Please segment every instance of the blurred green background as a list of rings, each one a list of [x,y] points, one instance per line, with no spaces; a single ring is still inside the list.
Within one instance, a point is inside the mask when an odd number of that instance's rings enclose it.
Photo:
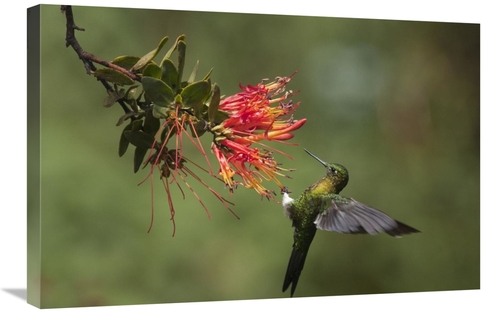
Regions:
[[[257,84],[261,79],[297,73],[288,87],[302,91],[293,99],[302,103],[294,117],[309,120],[292,141],[301,146],[273,145],[295,157],[293,161],[276,156],[286,167],[298,169],[284,183],[296,195],[323,176],[325,169],[302,151],[303,146],[328,162],[339,162],[349,169],[350,183],[342,193],[380,209],[423,232],[397,240],[387,236],[352,236],[318,231],[294,296],[312,296],[470,289],[480,288],[479,239],[479,24],[466,24],[217,13],[83,7],[74,7],[75,22],[87,31],[76,34],[83,49],[109,61],[120,55],[141,56],[153,49],[165,34],[172,38],[160,54],[160,59],[180,33],[187,35],[187,74],[199,59],[201,76],[213,67],[212,82],[217,82],[226,96],[239,92],[238,84]],[[117,105],[107,110],[101,106],[107,92],[93,77],[87,75],[74,50],[65,47],[65,18],[57,6],[42,6],[41,31],[42,92],[41,127],[41,276],[29,278],[29,289],[36,290],[41,286],[41,307],[55,307],[289,297],[280,292],[292,244],[293,229],[278,203],[261,199],[254,191],[239,188],[231,198],[238,221],[202,186],[190,181],[210,211],[211,221],[186,187],[187,200],[174,188],[177,232],[174,238],[165,194],[159,180],[155,180],[155,219],[152,231],[148,233],[152,200],[149,183],[137,187],[148,171],[133,173],[131,149],[122,158],[118,158],[118,140],[122,127],[114,126],[123,110]],[[218,192],[228,196],[221,183],[203,175]],[[187,143],[184,151],[190,158],[198,152]],[[210,135],[201,138],[208,152]],[[202,157],[193,158],[203,165]]]

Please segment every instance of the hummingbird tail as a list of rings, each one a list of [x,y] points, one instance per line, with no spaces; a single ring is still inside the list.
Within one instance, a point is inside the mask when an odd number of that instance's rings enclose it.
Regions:
[[[301,251],[294,248],[292,251],[286,273],[283,285],[282,292],[284,292],[288,289],[291,283],[291,297],[293,297],[301,272],[304,266],[307,254],[308,251]]]

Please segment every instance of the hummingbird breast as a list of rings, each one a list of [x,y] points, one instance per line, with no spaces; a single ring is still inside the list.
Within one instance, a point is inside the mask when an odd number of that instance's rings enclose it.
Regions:
[[[307,191],[302,194],[300,198],[295,201],[291,203],[288,209],[289,214],[289,218],[293,220],[293,226],[300,229],[304,229],[314,227],[314,222],[318,213],[320,212],[321,208],[321,201],[320,197],[315,197],[311,192]]]

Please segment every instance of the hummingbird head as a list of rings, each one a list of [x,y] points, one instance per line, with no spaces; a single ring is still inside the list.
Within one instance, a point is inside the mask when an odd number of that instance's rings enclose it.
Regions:
[[[348,172],[346,168],[342,165],[335,163],[327,163],[317,157],[310,152],[308,150],[304,149],[306,153],[307,153],[319,162],[325,167],[327,171],[326,175],[323,180],[319,182],[319,186],[324,185],[323,188],[327,188],[326,193],[338,193],[347,185],[349,178]]]

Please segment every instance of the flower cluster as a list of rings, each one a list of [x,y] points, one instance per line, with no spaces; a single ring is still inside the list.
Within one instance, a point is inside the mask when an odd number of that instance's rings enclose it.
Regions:
[[[133,149],[133,172],[149,166],[149,173],[139,184],[149,180],[151,184],[151,216],[150,231],[154,220],[154,179],[156,170],[165,190],[175,233],[175,210],[171,187],[179,190],[182,198],[186,198],[185,187],[198,200],[210,218],[207,208],[190,184],[193,180],[205,187],[234,215],[229,205],[235,205],[222,196],[198,175],[200,171],[229,187],[230,195],[238,185],[253,189],[263,197],[273,198],[274,193],[263,186],[264,181],[272,181],[283,190],[279,178],[288,176],[282,172],[291,171],[281,167],[272,154],[277,152],[291,159],[291,157],[267,144],[273,142],[283,143],[293,137],[293,132],[303,126],[307,119],[293,120],[293,114],[299,104],[290,100],[294,93],[285,89],[292,77],[278,77],[272,82],[263,81],[256,85],[240,86],[242,91],[229,97],[221,97],[220,87],[211,81],[211,69],[201,80],[197,78],[198,62],[186,81],[182,78],[186,61],[186,48],[185,35],[180,35],[159,62],[153,61],[168,41],[168,36],[163,37],[155,48],[141,57],[130,55],[120,55],[108,63],[90,54],[91,58],[84,57],[84,63],[88,73],[96,77],[106,88],[108,95],[102,104],[107,108],[118,102],[125,112],[118,120],[117,126],[129,121],[120,134],[118,154],[123,157],[127,150]],[[204,134],[214,135],[211,148],[219,164],[218,176],[213,170],[200,138]],[[207,167],[195,163],[196,159],[188,158],[184,152],[186,138],[205,159]],[[71,6],[65,6],[64,10],[67,14],[69,27],[73,26]],[[75,50],[82,59],[81,50],[74,36],[70,36]],[[94,66],[93,62],[103,66],[98,68]],[[171,57],[175,51],[178,57]]]
[[[303,126],[307,119],[294,120],[292,115],[299,104],[288,99],[295,94],[286,90],[286,85],[290,82],[291,77],[278,77],[272,82],[267,84],[261,83],[255,86],[240,86],[241,92],[221,100],[219,110],[227,113],[228,117],[220,124],[210,130],[216,135],[212,145],[212,149],[220,165],[219,174],[231,191],[239,184],[255,190],[262,196],[272,198],[273,193],[262,185],[263,180],[273,181],[281,188],[283,187],[277,176],[286,176],[281,172],[287,170],[280,167],[272,155],[272,150],[282,153],[267,146],[261,141],[271,141],[280,142],[294,138],[292,132]],[[242,181],[235,181],[235,175],[240,177]],[[259,144],[262,148],[252,147],[253,144]]]

